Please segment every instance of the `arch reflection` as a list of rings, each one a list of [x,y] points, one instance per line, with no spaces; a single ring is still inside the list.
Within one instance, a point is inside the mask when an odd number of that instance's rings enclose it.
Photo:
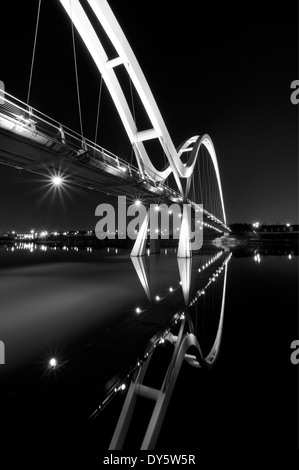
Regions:
[[[215,365],[220,349],[223,327],[228,263],[232,254],[220,251],[213,256],[188,259],[178,259],[178,268],[180,276],[181,291],[186,309],[175,314],[172,328],[163,332],[160,338],[155,338],[150,352],[159,350],[158,346],[166,342],[174,347],[171,358],[166,367],[165,374],[160,387],[154,386],[147,382],[147,374],[154,355],[147,352],[143,363],[138,360],[138,368],[131,382],[109,449],[114,450],[122,450],[138,397],[145,398],[154,402],[154,407],[143,438],[140,449],[145,450],[154,449],[156,444],[167,408],[179,374],[180,369],[184,360],[194,367],[204,367],[210,369]],[[200,302],[219,282],[220,286],[217,291],[220,296],[220,309],[215,334],[211,345],[206,352],[198,339],[201,326],[199,319]],[[137,268],[137,274],[143,286],[147,286],[145,292],[150,294],[150,281],[144,279],[146,271],[144,259],[140,258]],[[198,263],[196,278],[193,283],[192,275],[194,271],[191,263]],[[215,291],[211,293],[215,295]]]

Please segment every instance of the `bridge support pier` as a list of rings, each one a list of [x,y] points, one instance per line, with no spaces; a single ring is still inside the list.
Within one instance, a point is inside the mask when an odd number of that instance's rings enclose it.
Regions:
[[[183,204],[183,209],[182,221],[181,225],[179,243],[177,257],[180,258],[188,258],[192,257],[192,252],[190,239],[191,235],[191,221],[188,213],[188,209],[187,204]]]
[[[191,223],[188,211],[188,207],[185,203],[183,206],[183,212],[180,233],[178,250],[177,257],[180,258],[192,258],[191,240],[190,242],[191,232]],[[148,211],[145,217],[138,234],[131,253],[131,257],[142,256],[146,255],[146,244],[148,236],[148,230],[150,222],[150,215]],[[150,254],[160,253],[160,240],[150,238]]]
[[[133,248],[131,252],[131,257],[142,256],[146,255],[146,246],[148,235],[148,230],[150,223],[150,211],[148,211],[140,229],[135,242]],[[160,253],[160,238],[155,239],[150,237],[150,253],[155,254]]]

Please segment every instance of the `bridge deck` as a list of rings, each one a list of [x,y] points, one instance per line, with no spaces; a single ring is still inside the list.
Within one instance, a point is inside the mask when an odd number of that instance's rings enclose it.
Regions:
[[[182,198],[180,194],[163,183],[156,183],[143,171],[101,147],[39,112],[28,107],[7,93],[8,97],[0,105],[0,163],[5,165],[39,174],[48,177],[52,174],[61,173],[74,184],[87,191],[96,191],[117,196],[122,195],[128,196],[132,200],[140,198],[147,202],[172,203],[182,204]],[[222,222],[207,211],[203,210],[204,219],[210,219],[211,228],[214,226],[225,230],[229,230]],[[194,206],[198,205],[192,201],[187,201]]]

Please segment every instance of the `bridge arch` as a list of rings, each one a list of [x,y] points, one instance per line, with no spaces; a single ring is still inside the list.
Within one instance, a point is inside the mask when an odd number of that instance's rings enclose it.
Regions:
[[[186,200],[191,182],[191,178],[201,145],[205,146],[212,160],[217,179],[223,215],[223,221],[226,225],[226,219],[220,175],[215,149],[211,138],[206,134],[200,138],[196,136],[187,139],[180,147],[176,149],[148,84],[139,64],[119,24],[106,0],[87,0],[92,10],[115,49],[118,55],[110,60],[106,51],[95,31],[86,13],[78,0],[59,0],[65,9],[78,31],[102,76],[116,107],[134,151],[141,175],[145,172],[155,182],[164,181],[173,172],[176,184],[182,196]],[[148,129],[138,129],[114,69],[120,66],[124,66],[139,96],[152,127]],[[158,139],[166,156],[169,166],[162,171],[157,170],[145,148],[144,141]],[[194,144],[186,165],[181,160],[182,152],[186,150],[190,144]],[[181,179],[187,179],[185,191],[182,185]]]

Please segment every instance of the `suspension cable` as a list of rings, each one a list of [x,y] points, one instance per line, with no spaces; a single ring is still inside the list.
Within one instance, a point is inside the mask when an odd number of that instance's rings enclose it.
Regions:
[[[129,77],[130,92],[131,98],[131,102],[133,114],[133,118],[137,129],[136,116],[134,102],[133,90],[132,85],[132,80],[130,75]],[[130,164],[132,165],[134,153],[133,148],[133,146],[132,145],[131,151],[131,155]]]
[[[103,77],[101,74],[101,79],[100,83],[99,94],[97,110],[96,124],[95,131],[95,136],[94,140],[95,144],[97,144],[98,132],[99,119],[100,111],[101,99],[102,93],[102,89]]]
[[[70,1],[71,22],[72,38],[73,49],[74,61],[75,70],[76,82],[77,95],[78,105],[79,114],[80,128],[82,138],[83,136],[83,130],[82,117],[81,108],[80,93],[79,88],[78,71],[76,53],[75,39],[74,30],[74,26],[72,16],[72,11],[71,0]]]
[[[37,16],[35,32],[34,43],[32,56],[30,72],[28,90],[26,104],[29,105],[29,103],[31,88],[32,78],[33,70],[35,55],[36,46],[38,29],[39,24],[40,10],[41,4],[41,0],[39,0]]]

